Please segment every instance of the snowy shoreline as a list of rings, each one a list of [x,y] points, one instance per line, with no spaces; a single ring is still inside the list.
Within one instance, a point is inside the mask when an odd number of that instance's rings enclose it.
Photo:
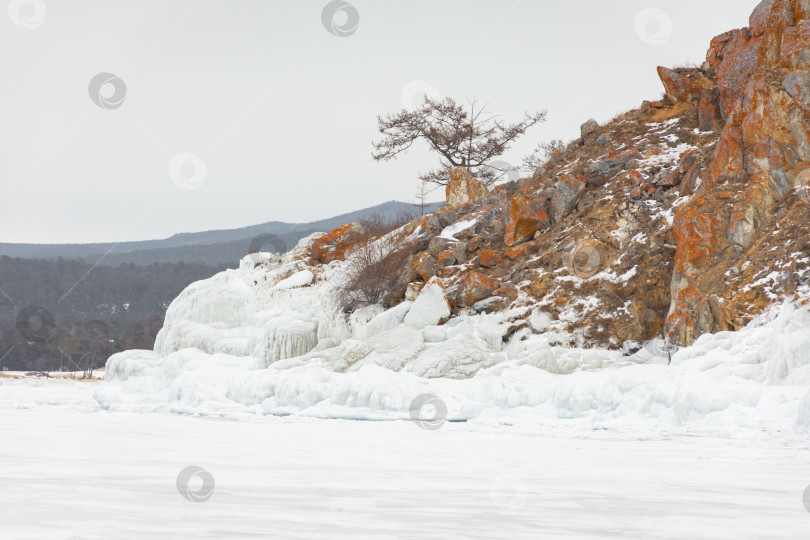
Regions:
[[[740,331],[701,336],[696,343],[673,354],[672,363],[646,349],[628,357],[617,351],[561,347],[559,333],[547,328],[523,328],[504,341],[515,313],[465,314],[440,324],[430,316],[438,297],[428,286],[421,296],[385,311],[379,305],[361,309],[344,322],[329,305],[330,291],[341,278],[341,261],[315,269],[300,260],[315,234],[286,256],[245,257],[239,270],[229,270],[188,287],[171,305],[154,351],[128,351],[112,356],[106,366],[105,380],[96,390],[95,399],[108,410],[231,416],[246,414],[368,420],[408,420],[410,404],[420,394],[436,395],[447,408],[447,420],[516,424],[531,423],[623,431],[644,430],[714,434],[757,433],[806,435],[810,429],[810,305],[778,304]],[[548,326],[541,312],[526,314],[533,327]]]

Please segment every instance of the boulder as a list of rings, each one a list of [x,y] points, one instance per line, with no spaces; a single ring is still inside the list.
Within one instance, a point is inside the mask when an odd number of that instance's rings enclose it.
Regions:
[[[420,236],[425,236],[432,237],[437,235],[442,231],[443,227],[437,217],[431,214],[420,217],[419,219],[413,221],[414,227],[413,231],[406,231],[407,235],[417,231]]]
[[[554,192],[549,203],[549,212],[550,216],[553,221],[558,221],[575,209],[581,198],[585,190],[587,180],[583,177],[579,175],[574,174],[572,175],[563,175],[559,177],[559,181],[552,188]]]
[[[599,129],[600,125],[595,119],[592,118],[587,121],[581,125],[580,130],[581,128],[581,135],[583,138],[593,133]]]
[[[590,163],[586,169],[587,184],[591,187],[602,187],[607,181],[623,171],[636,168],[637,160],[643,158],[637,148],[630,148],[625,150],[616,152],[610,152],[604,159]]]
[[[322,263],[328,263],[337,260],[343,260],[350,249],[365,239],[365,229],[358,223],[354,222],[337,228],[330,232],[314,240],[312,247],[312,255]]]
[[[698,187],[700,179],[701,162],[699,153],[695,150],[689,150],[681,154],[678,166],[677,171],[680,176],[680,191],[681,195],[687,195],[693,193]]]
[[[612,134],[608,133],[602,133],[596,140],[596,144],[600,146],[605,146],[611,143],[612,141]]]
[[[682,101],[693,102],[699,99],[704,90],[711,88],[715,85],[698,70],[689,70],[677,71],[661,66],[657,68],[659,77],[664,85],[666,94],[675,99]]]
[[[448,300],[451,306],[466,307],[470,307],[477,302],[490,297],[500,286],[500,282],[498,280],[491,278],[480,272],[473,270],[466,270],[460,277],[456,284],[448,289]]]
[[[481,252],[479,256],[478,263],[482,266],[487,268],[497,266],[503,263],[502,257],[494,250],[489,249]]]
[[[469,240],[466,245],[466,250],[469,252],[474,252],[478,250],[486,244],[487,238],[484,234],[478,234]]]
[[[438,268],[445,268],[456,264],[457,260],[452,250],[444,250],[439,253],[437,258],[437,262]]]
[[[436,326],[443,320],[448,318],[451,313],[449,304],[446,297],[445,288],[441,279],[434,277],[424,286],[408,312],[404,318],[404,324],[417,329],[421,329],[427,326]]]
[[[550,221],[547,211],[548,203],[545,198],[529,196],[518,196],[511,199],[508,205],[504,241],[509,246],[532,237],[534,233],[548,225]]]
[[[442,227],[442,228],[446,227],[455,222],[458,218],[458,213],[453,209],[447,206],[443,206],[435,210],[433,214],[438,220]]]
[[[505,250],[504,255],[510,259],[514,259],[524,255],[528,252],[529,247],[531,246],[531,242],[528,242],[515,246],[510,247]]]
[[[424,281],[428,281],[437,274],[437,260],[427,252],[424,252],[419,254],[416,269],[419,275]]]
[[[438,257],[440,252],[451,248],[452,244],[456,243],[457,241],[453,239],[439,236],[436,236],[430,240],[428,247],[428,253],[434,257]]]
[[[451,170],[450,179],[446,187],[446,203],[449,208],[455,209],[469,203],[478,201],[486,196],[488,191],[485,185],[470,175],[469,171],[463,167],[457,167]]]

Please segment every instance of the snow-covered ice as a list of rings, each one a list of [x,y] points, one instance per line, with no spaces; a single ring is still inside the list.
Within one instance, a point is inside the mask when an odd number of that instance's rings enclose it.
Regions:
[[[810,482],[810,447],[807,440],[779,441],[758,437],[670,436],[530,425],[510,426],[495,422],[445,423],[439,430],[423,430],[410,421],[368,422],[239,414],[240,421],[167,414],[102,411],[91,397],[95,382],[0,379],[0,463],[0,507],[6,509],[0,522],[0,538],[19,540],[82,539],[229,539],[260,538],[297,539],[541,539],[644,538],[667,539],[800,539],[810,530],[810,515],[803,506],[802,495]],[[181,497],[175,483],[181,470],[189,466],[203,467],[215,482],[211,498],[200,504]]]
[[[330,306],[330,293],[341,274],[341,261],[312,270],[296,258],[312,239],[304,239],[290,255],[258,264],[248,256],[239,267],[191,285],[171,305],[153,351],[126,351],[108,360],[106,378],[94,396],[105,409],[124,411],[163,411],[220,416],[236,414],[285,415],[353,419],[408,419],[410,402],[421,393],[435,394],[446,403],[449,419],[572,426],[623,431],[645,430],[731,435],[742,432],[805,436],[810,430],[810,305],[779,304],[739,332],[702,336],[693,346],[676,351],[669,367],[664,357],[642,353],[624,357],[621,351],[559,347],[559,332],[540,333],[552,323],[539,314],[530,315],[527,325],[512,332],[511,313],[462,315],[438,325],[449,313],[438,283],[427,284],[418,297],[386,311],[378,305],[362,309],[346,320]]]

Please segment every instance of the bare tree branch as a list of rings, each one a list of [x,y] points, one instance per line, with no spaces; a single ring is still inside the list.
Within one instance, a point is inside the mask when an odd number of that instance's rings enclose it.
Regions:
[[[449,173],[452,168],[460,166],[467,168],[471,174],[489,186],[502,177],[505,172],[502,168],[489,166],[489,162],[505,153],[511,145],[531,127],[545,120],[546,112],[526,113],[520,122],[509,124],[500,120],[498,115],[492,115],[487,112],[487,105],[479,106],[477,98],[468,99],[466,108],[448,97],[441,100],[434,100],[426,95],[423,104],[413,110],[404,110],[399,113],[378,117],[378,127],[381,139],[373,143],[372,157],[377,161],[386,161],[394,159],[409,149],[418,140],[424,140],[440,157],[440,167],[419,175],[421,181],[445,186],[449,180]]]

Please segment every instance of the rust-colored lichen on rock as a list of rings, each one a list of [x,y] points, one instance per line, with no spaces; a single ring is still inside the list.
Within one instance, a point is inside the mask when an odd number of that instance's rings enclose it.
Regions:
[[[350,249],[365,239],[365,232],[362,226],[358,223],[349,223],[315,239],[312,246],[312,255],[322,263],[328,263],[337,260],[343,260]]]

